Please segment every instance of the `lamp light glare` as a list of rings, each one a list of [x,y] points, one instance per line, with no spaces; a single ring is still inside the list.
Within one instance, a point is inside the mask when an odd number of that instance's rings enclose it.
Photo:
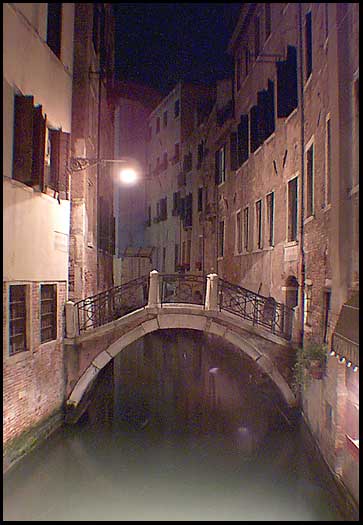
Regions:
[[[125,168],[121,170],[120,175],[121,182],[125,184],[132,184],[136,182],[138,177],[136,171],[132,168]]]
[[[339,361],[341,361],[339,362],[343,364],[345,361],[345,357],[343,356],[342,356]]]
[[[333,350],[331,350],[329,354],[331,356],[335,356],[335,351]]]
[[[347,361],[346,365],[348,368],[352,366],[352,362],[351,361]]]
[[[358,371],[358,367],[359,366],[355,365],[352,370],[354,371],[352,372],[357,372]]]

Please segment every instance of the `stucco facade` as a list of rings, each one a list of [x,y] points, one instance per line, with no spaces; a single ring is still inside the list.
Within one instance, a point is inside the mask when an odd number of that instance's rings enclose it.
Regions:
[[[56,158],[57,149],[49,137],[57,137],[66,147],[71,127],[73,55],[74,4],[61,4],[61,11],[53,13],[51,23],[47,4],[7,4],[3,5],[4,52],[3,77],[3,118],[4,140],[3,159],[4,235],[3,304],[4,442],[6,447],[25,432],[57,414],[52,424],[59,424],[61,408],[64,396],[63,351],[63,307],[67,297],[69,228],[70,220],[69,184],[65,167],[68,149],[62,152],[56,180],[52,179],[52,165]],[[51,39],[50,30],[53,23],[58,25],[57,40]],[[50,142],[55,148],[50,151]],[[41,160],[38,165],[38,152]]]

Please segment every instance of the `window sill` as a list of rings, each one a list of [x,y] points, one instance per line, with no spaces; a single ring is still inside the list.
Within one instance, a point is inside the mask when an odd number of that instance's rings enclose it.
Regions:
[[[285,124],[286,124],[297,114],[298,108],[297,106],[285,119]]]
[[[298,241],[296,240],[292,240],[294,241],[287,241],[284,246],[284,248],[293,247],[291,246],[296,246],[298,245]]]
[[[29,348],[27,350],[11,355],[10,356],[8,352],[7,355],[7,360],[11,360],[12,364],[18,363],[26,360],[30,358],[32,354],[32,353]]]
[[[270,143],[275,137],[275,130],[264,142],[263,144],[266,145]]]
[[[304,92],[308,89],[311,84],[312,80],[312,73],[310,73],[310,74],[304,85]]]
[[[314,220],[315,216],[314,214],[312,215],[311,215],[304,220],[304,225],[308,224],[309,223]]]

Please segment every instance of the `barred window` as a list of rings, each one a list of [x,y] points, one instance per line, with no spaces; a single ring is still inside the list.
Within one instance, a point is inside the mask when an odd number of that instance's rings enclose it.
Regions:
[[[26,326],[27,322],[26,313],[26,285],[10,285],[9,291],[10,309],[10,314],[9,321],[10,319],[9,342],[9,355],[13,355],[28,350],[27,345],[27,330]]]
[[[57,338],[57,311],[56,288],[55,283],[50,285],[41,285],[40,290],[41,307],[40,310],[41,323],[40,334],[41,343],[54,340]]]

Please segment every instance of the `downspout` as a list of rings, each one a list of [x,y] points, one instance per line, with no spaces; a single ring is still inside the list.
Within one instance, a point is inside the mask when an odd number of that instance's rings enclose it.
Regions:
[[[304,318],[305,286],[305,264],[304,241],[304,216],[305,212],[304,205],[304,180],[305,158],[304,119],[304,88],[303,83],[304,79],[303,64],[303,50],[302,35],[303,31],[302,26],[302,4],[299,2],[299,51],[300,59],[299,63],[300,85],[300,100],[301,146],[301,166],[300,213],[300,286],[299,290],[300,294],[300,321],[301,325],[300,338],[300,346],[303,347],[304,343]]]

